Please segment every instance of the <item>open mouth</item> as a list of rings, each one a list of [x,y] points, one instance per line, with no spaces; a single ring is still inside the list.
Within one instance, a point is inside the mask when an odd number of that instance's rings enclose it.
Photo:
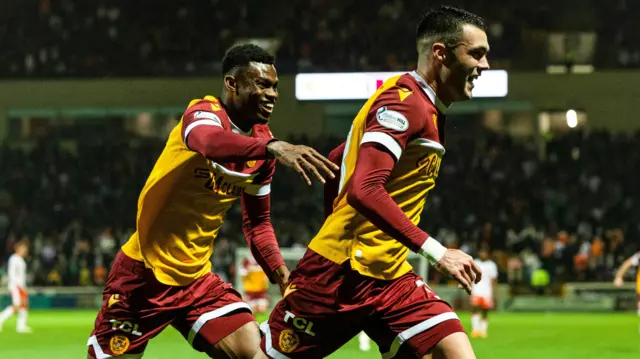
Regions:
[[[473,75],[468,77],[467,82],[473,89],[474,86],[474,81],[480,76],[476,75]]]
[[[260,106],[261,110],[267,113],[272,113],[272,112],[274,108],[274,103],[270,102],[264,102],[260,104]]]

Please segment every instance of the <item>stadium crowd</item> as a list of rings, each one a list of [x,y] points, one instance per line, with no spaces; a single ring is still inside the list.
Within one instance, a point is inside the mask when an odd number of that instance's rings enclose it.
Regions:
[[[331,1],[327,0],[300,1],[274,0],[264,3],[247,0],[228,1],[214,0],[198,0],[182,1],[158,0],[150,7],[148,3],[122,0],[87,2],[75,0],[10,0],[0,3],[0,43],[4,44],[0,58],[0,77],[115,76],[178,76],[218,74],[223,51],[237,41],[252,39],[276,45],[279,69],[283,73],[318,71],[355,71],[401,69],[413,68],[415,45],[411,39],[417,19],[427,10],[424,2],[416,0],[369,0],[366,7],[356,0]],[[476,2],[468,0],[449,0],[447,4],[460,6],[486,17],[489,39],[492,46],[491,58],[493,67],[516,68],[544,68],[547,45],[544,35],[554,31],[576,31],[597,33],[595,60],[596,67],[640,67],[640,50],[635,41],[638,3],[626,0],[611,2],[561,2],[549,0]],[[436,6],[442,1],[436,1],[427,5]]]
[[[542,147],[533,139],[522,141],[488,131],[481,136],[452,136],[441,168],[437,187],[428,200],[421,225],[448,246],[462,248],[472,254],[483,242],[490,246],[499,265],[502,279],[515,283],[525,281],[536,269],[546,269],[553,282],[597,280],[610,280],[616,267],[636,248],[640,238],[638,222],[628,220],[640,217],[640,189],[632,169],[640,166],[639,134],[589,133],[576,131],[544,141]],[[79,141],[64,145],[52,139],[41,140],[35,147],[28,149],[6,146],[0,148],[0,164],[3,175],[0,179],[0,261],[5,264],[16,240],[28,239],[32,247],[29,266],[32,285],[102,285],[119,246],[127,240],[135,226],[137,196],[164,142],[158,139],[118,135],[100,140]],[[306,187],[296,174],[280,167],[274,180],[272,214],[275,230],[282,247],[305,246],[322,224],[322,191],[320,186]],[[213,259],[215,271],[227,277],[234,276],[234,248],[245,245],[240,223],[240,205],[230,212],[218,238]],[[292,141],[310,144],[325,154],[341,141],[336,138],[322,138],[312,141],[301,136]]]

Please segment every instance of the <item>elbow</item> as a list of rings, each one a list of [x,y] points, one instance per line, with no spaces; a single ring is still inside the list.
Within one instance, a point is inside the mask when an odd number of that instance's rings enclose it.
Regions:
[[[349,184],[347,191],[346,199],[348,204],[355,209],[359,210],[366,206],[366,198],[363,194],[362,186],[356,181],[352,180]]]
[[[209,141],[205,143],[203,151],[201,154],[206,158],[211,161],[221,163],[219,162],[224,162],[225,159],[220,156],[219,153],[220,153],[219,149],[215,147],[213,141]]]

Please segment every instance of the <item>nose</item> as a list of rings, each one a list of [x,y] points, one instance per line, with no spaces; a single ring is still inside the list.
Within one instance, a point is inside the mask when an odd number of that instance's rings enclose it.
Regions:
[[[267,90],[265,93],[266,98],[270,100],[275,102],[278,98],[278,90],[272,87],[268,89]]]
[[[480,61],[478,65],[478,70],[480,74],[482,71],[490,69],[490,67],[487,56],[485,55]]]

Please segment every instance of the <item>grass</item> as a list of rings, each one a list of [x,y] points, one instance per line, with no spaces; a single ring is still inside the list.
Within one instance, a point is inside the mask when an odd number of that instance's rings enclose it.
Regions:
[[[636,359],[640,358],[640,321],[634,313],[600,314],[579,313],[575,314],[543,314],[497,313],[490,318],[489,339],[471,339],[478,358],[497,359]],[[16,334],[15,329],[15,317],[6,322],[0,336],[0,359],[53,359],[86,358],[85,344],[92,328],[95,315],[94,311],[31,311],[28,324],[35,330],[33,334]],[[170,327],[150,343],[143,359],[185,359],[206,358],[203,354],[193,351],[179,334]],[[354,359],[381,358],[374,345],[372,351],[365,353],[358,351],[357,338],[330,357],[336,359]],[[462,313],[463,323],[468,325],[468,315]]]

